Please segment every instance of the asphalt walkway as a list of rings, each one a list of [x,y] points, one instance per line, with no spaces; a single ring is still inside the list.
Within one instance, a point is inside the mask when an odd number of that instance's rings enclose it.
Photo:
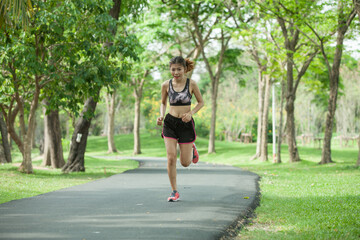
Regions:
[[[218,239],[229,234],[230,230],[236,225],[237,221],[247,215],[249,211],[257,206],[258,198],[258,175],[230,166],[223,166],[201,163],[183,169],[178,162],[178,175],[177,180],[181,201],[172,203],[166,201],[171,191],[166,169],[166,159],[137,159],[140,163],[140,167],[111,177],[25,199],[17,200],[6,203],[0,205],[0,239],[102,239],[190,239],[203,240]]]

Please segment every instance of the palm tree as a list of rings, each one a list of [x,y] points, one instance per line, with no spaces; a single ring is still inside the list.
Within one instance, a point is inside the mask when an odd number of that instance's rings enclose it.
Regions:
[[[0,0],[0,28],[4,28],[8,27],[12,25],[12,21],[15,22],[19,20],[23,21],[22,22],[23,28],[27,28],[25,27],[28,26],[30,16],[32,15],[33,11],[31,0]]]

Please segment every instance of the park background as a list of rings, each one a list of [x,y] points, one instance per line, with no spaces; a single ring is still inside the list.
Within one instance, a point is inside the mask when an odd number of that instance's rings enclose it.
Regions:
[[[171,77],[168,63],[171,57],[178,54],[196,61],[195,70],[188,74],[199,84],[206,106],[194,116],[198,138],[197,143],[202,161],[231,164],[258,173],[261,177],[261,202],[252,223],[239,232],[241,237],[251,239],[288,238],[357,239],[360,235],[359,209],[360,119],[360,63],[358,50],[360,18],[359,1],[112,1],[1,1],[0,74],[1,140],[0,149],[1,169],[1,202],[30,196],[103,177],[136,167],[136,163],[126,160],[118,161],[102,160],[96,156],[115,155],[166,156],[156,119],[159,113],[161,83]]]

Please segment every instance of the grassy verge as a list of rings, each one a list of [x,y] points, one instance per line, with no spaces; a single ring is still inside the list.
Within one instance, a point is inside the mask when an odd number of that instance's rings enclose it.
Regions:
[[[261,192],[261,203],[255,212],[257,217],[239,233],[239,239],[360,239],[360,169],[355,167],[358,151],[355,147],[342,149],[335,147],[332,151],[332,156],[335,163],[320,166],[321,150],[311,147],[300,146],[300,155],[303,161],[289,165],[286,145],[282,150],[282,158],[285,163],[279,164],[274,164],[270,162],[249,161],[251,155],[255,152],[255,146],[235,143],[217,143],[217,154],[206,155],[206,146],[202,145],[202,161],[230,164],[256,173],[261,176],[260,186]]]
[[[137,162],[130,160],[106,160],[94,158],[90,156],[86,156],[85,163],[86,172],[80,173],[63,174],[60,169],[40,168],[41,160],[37,160],[33,161],[34,170],[34,174],[23,174],[17,171],[18,167],[17,166],[21,161],[21,159],[16,152],[14,155],[14,164],[10,164],[0,165],[0,204],[9,201],[33,196],[41,194],[76,185],[78,185],[101,178],[108,177],[114,174],[123,172],[129,169],[133,169],[138,166]]]
[[[262,177],[260,184],[261,192],[261,201],[260,206],[256,210],[257,217],[252,224],[246,227],[240,233],[241,239],[359,239],[360,235],[360,201],[359,197],[360,181],[359,169],[341,164],[332,164],[325,166],[320,166],[313,162],[304,159],[302,162],[289,165],[287,164],[276,165],[272,164],[255,164],[251,165],[239,164],[241,166],[257,173]]]
[[[216,154],[207,154],[207,139],[198,138],[197,145],[201,157],[199,161],[205,161],[213,163],[229,164],[260,174],[261,201],[260,205],[256,210],[257,217],[253,219],[253,223],[244,227],[239,234],[239,238],[244,239],[360,239],[360,169],[354,167],[358,152],[356,146],[342,149],[335,145],[332,151],[332,157],[336,163],[324,165],[318,165],[322,151],[312,146],[300,146],[299,150],[302,161],[298,163],[288,164],[287,146],[282,147],[282,164],[265,163],[249,160],[255,151],[255,145],[224,142],[216,142]],[[136,167],[136,163],[131,161],[107,160],[99,160],[95,156],[106,155],[107,147],[106,137],[89,137],[85,173],[61,174],[59,170],[35,170],[35,174],[30,175],[21,174],[16,171],[16,167],[9,165],[0,166],[0,200],[6,195],[9,200],[38,194],[60,188],[82,183],[123,171],[124,169]],[[165,157],[164,143],[160,137],[142,133],[141,140],[143,156]],[[115,136],[119,153],[114,155],[132,156],[133,140],[132,135]],[[39,161],[33,165],[40,165]],[[106,174],[103,173],[106,166]],[[268,150],[271,152],[271,145]]]

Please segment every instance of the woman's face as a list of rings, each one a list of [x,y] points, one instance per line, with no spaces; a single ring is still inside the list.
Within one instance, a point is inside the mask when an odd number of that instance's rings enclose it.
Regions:
[[[175,80],[180,80],[184,78],[185,74],[185,67],[181,64],[171,64],[170,69],[171,73]]]

